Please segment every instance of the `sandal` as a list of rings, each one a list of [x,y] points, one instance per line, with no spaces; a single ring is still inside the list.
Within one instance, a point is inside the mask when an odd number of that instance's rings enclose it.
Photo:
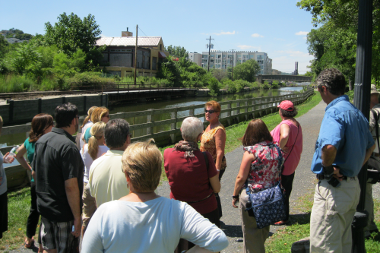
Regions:
[[[288,219],[287,221],[279,221],[273,224],[274,225],[278,226],[285,225],[288,223]]]
[[[24,244],[25,248],[31,248],[34,244],[34,239],[31,239],[29,243],[27,243],[27,239],[25,239]]]

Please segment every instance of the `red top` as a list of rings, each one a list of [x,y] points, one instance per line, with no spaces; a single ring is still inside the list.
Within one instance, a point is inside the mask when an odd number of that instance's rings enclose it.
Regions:
[[[207,152],[209,163],[209,168],[207,172],[206,163],[202,152],[198,150],[194,151],[194,157],[184,157],[185,151],[178,151],[173,148],[169,148],[164,151],[164,164],[165,170],[169,183],[171,189],[170,198],[186,202],[196,202],[194,203],[187,203],[190,205],[201,214],[205,214],[213,211],[218,208],[215,196],[211,187],[209,179],[217,175],[217,171],[211,155]]]

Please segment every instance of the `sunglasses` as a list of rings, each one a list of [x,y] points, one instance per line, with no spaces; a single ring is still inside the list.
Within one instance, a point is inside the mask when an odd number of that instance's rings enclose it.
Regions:
[[[211,114],[218,111],[213,110],[205,110],[205,113],[210,113]]]

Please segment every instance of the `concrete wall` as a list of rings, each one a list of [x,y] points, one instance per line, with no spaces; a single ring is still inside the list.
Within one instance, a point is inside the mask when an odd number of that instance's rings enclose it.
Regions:
[[[92,106],[108,106],[108,95],[104,94],[103,95],[99,94],[100,95],[73,96],[62,97],[47,99],[42,98],[29,100],[12,100],[8,101],[8,104],[0,105],[0,114],[2,117],[5,125],[9,125],[20,124],[30,122],[35,115],[39,113],[47,113],[53,115],[56,107],[61,104],[68,102],[75,104],[78,107],[79,115],[83,115],[87,114],[87,110]]]

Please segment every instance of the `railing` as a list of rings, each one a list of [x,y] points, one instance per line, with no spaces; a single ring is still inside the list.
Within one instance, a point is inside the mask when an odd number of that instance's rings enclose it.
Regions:
[[[165,109],[150,110],[135,112],[121,112],[109,115],[112,119],[121,118],[130,119],[130,128],[131,134],[137,130],[146,129],[146,134],[139,136],[133,136],[132,141],[138,141],[152,138],[169,143],[174,143],[181,137],[180,132],[180,125],[185,118],[191,116],[202,118],[204,117],[204,104],[199,105],[194,105],[190,106]],[[277,105],[284,100],[290,100],[295,104],[299,104],[303,102],[314,93],[314,89],[309,89],[302,93],[298,93],[272,97],[262,97],[220,102],[222,109],[220,120],[225,126],[231,125],[242,120],[246,120],[263,116],[278,110]],[[7,175],[9,188],[15,187],[27,183],[26,171],[19,165],[5,168]],[[28,124],[5,127],[2,130],[2,135],[25,133],[30,132],[31,124],[27,123]],[[171,118],[157,121],[152,120],[156,114],[169,114]],[[133,124],[135,117],[146,117],[146,123]],[[167,130],[155,132],[153,128],[159,126],[166,126]],[[0,148],[0,151],[4,154],[9,151],[12,147]],[[82,116],[78,119],[83,122],[85,116]],[[204,122],[205,127],[209,122]],[[195,113],[196,110],[201,113]],[[184,114],[184,111],[189,112]]]

